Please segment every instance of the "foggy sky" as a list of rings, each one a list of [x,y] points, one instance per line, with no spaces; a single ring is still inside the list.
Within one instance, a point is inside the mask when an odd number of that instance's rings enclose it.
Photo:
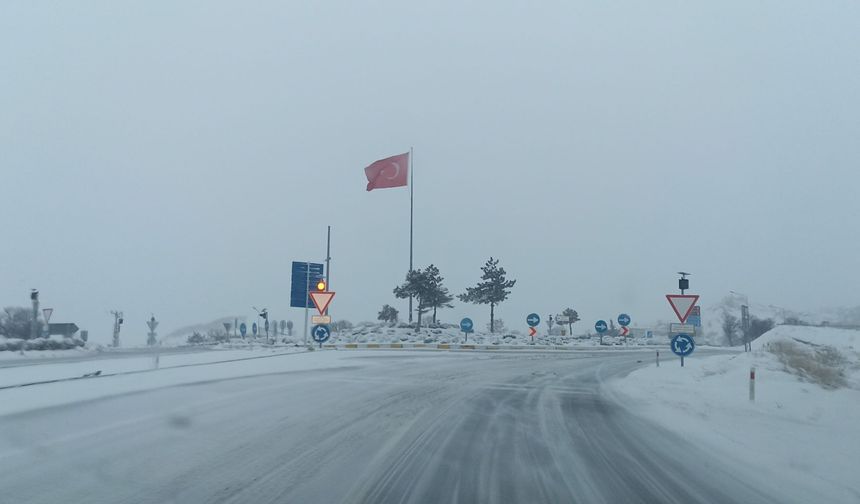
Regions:
[[[109,342],[113,308],[125,310],[124,344],[143,344],[150,312],[163,322],[158,332],[225,316],[254,314],[250,306],[268,307],[274,319],[291,318],[301,328],[302,310],[288,309],[290,261],[324,259],[326,225],[332,225],[332,314],[337,318],[372,321],[383,302],[407,310],[391,293],[408,268],[409,192],[406,188],[365,191],[364,166],[377,159],[415,149],[415,267],[437,264],[453,294],[475,283],[486,258],[496,256],[518,285],[497,312],[509,327],[523,329],[530,310],[545,316],[573,305],[587,324],[625,311],[640,325],[673,316],[663,294],[676,291],[676,270],[690,271],[692,289],[706,306],[735,289],[756,301],[799,309],[856,305],[860,205],[856,197],[860,151],[860,11],[856,2],[727,1],[723,2],[351,2],[206,2],[3,2],[0,6],[0,290],[0,305],[27,305],[30,287],[40,288],[44,306],[55,308],[53,322],[75,321],[99,342]],[[483,328],[490,308],[459,303],[439,315],[450,323],[468,314]]]

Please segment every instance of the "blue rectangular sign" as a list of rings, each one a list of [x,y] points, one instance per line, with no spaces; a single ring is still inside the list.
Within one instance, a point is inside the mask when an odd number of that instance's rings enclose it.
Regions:
[[[290,306],[302,308],[315,306],[310,298],[309,293],[311,289],[319,280],[324,278],[324,264],[318,263],[298,262],[294,261],[292,265]]]

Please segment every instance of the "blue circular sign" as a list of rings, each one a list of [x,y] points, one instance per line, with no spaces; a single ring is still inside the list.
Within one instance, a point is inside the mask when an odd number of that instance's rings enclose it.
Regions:
[[[681,333],[683,334],[678,334],[671,340],[670,347],[673,353],[679,356],[684,357],[688,356],[693,353],[695,346],[693,339],[690,335]]]
[[[239,327],[240,332],[243,338],[246,335],[247,331],[247,327],[245,323],[241,323]]]
[[[469,333],[473,332],[473,328],[474,326],[473,321],[469,318],[463,318],[460,323],[460,327],[461,331],[465,333]]]
[[[535,327],[539,325],[541,320],[540,317],[537,313],[532,313],[528,315],[526,320],[528,325],[531,327]]]
[[[258,327],[256,323],[256,322],[252,324],[252,332],[256,337],[256,335],[258,331]]]
[[[629,315],[623,313],[618,316],[617,320],[620,325],[625,327],[629,325],[631,321],[631,319]]]
[[[326,325],[315,325],[312,330],[312,337],[314,341],[321,344],[327,341],[330,337],[330,328]]]
[[[599,333],[603,333],[607,331],[608,327],[607,323],[603,320],[598,320],[595,324],[595,330]]]

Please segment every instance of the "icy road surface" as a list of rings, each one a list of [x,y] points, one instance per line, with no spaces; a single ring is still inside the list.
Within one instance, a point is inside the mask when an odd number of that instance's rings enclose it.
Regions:
[[[706,452],[662,427],[639,418],[603,393],[603,381],[650,362],[650,354],[630,352],[558,354],[522,354],[356,351],[328,351],[266,359],[266,375],[234,377],[217,373],[218,365],[190,368],[195,382],[0,416],[0,502],[17,503],[374,503],[698,503],[792,502],[792,492],[783,482],[763,483],[747,467]],[[272,362],[281,363],[283,372],[272,374]],[[312,369],[316,360],[328,369]],[[240,364],[254,368],[260,360]],[[41,385],[28,391],[39,395]],[[93,380],[109,383],[110,377]]]

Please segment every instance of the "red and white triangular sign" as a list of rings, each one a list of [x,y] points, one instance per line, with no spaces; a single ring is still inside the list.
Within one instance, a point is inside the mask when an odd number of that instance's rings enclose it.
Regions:
[[[310,293],[310,295],[314,304],[319,311],[320,315],[324,315],[326,310],[331,302],[336,292],[325,292],[315,291]]]
[[[46,322],[49,322],[53,312],[53,308],[46,308],[42,310],[43,312],[43,316]]]
[[[699,295],[665,295],[681,323],[685,323],[692,311],[692,310],[699,298]]]

